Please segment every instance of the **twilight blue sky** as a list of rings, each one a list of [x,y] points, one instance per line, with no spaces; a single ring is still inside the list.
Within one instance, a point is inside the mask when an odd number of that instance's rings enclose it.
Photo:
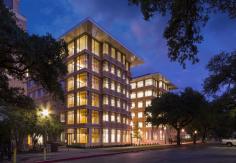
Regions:
[[[194,65],[188,64],[186,69],[183,69],[178,63],[170,62],[167,56],[167,48],[165,39],[163,39],[163,32],[168,18],[157,15],[147,22],[143,20],[143,17],[138,7],[128,5],[128,0],[21,0],[20,8],[21,12],[27,19],[27,30],[31,33],[42,35],[46,33],[51,33],[54,37],[58,37],[86,17],[90,17],[94,20],[117,39],[123,43],[131,50],[144,59],[144,64],[134,68],[132,71],[134,76],[141,75],[145,73],[159,72],[164,75],[181,89],[190,86],[201,91],[202,87],[203,79],[207,76],[208,72],[205,68],[207,63],[212,56],[222,51],[233,51],[236,47],[236,21],[228,19],[226,15],[219,13],[211,17],[207,25],[203,28],[202,32],[204,37],[204,41],[199,47],[199,54],[200,62]]]

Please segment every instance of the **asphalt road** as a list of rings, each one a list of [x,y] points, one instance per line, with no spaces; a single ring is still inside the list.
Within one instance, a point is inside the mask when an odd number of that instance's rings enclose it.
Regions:
[[[236,147],[214,146],[207,146],[201,147],[198,146],[194,147],[184,147],[168,149],[160,150],[145,151],[143,152],[129,153],[110,156],[99,157],[95,158],[89,158],[71,161],[65,162],[64,163],[99,163],[160,163],[214,163],[236,163]]]

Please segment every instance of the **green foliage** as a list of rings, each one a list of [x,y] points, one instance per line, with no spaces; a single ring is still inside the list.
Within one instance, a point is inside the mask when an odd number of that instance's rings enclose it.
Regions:
[[[130,3],[139,6],[145,20],[148,20],[156,14],[159,14],[163,16],[170,15],[169,20],[164,32],[164,36],[167,41],[168,49],[169,50],[168,54],[169,58],[173,61],[177,61],[185,67],[186,60],[190,60],[193,64],[199,61],[197,56],[198,50],[197,45],[202,42],[203,38],[201,34],[201,28],[208,22],[209,16],[212,12],[218,12],[227,13],[230,18],[236,18],[236,4],[235,0],[224,0],[226,1],[218,0],[157,0],[129,0]]]

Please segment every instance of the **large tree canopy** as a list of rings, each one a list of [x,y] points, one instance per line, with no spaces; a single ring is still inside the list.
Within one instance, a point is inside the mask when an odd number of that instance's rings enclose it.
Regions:
[[[165,15],[170,15],[170,18],[164,32],[164,36],[167,41],[168,49],[169,50],[168,55],[171,61],[178,61],[181,65],[185,66],[186,60],[188,60],[194,63],[198,62],[199,60],[197,56],[198,50],[197,45],[202,42],[203,38],[201,34],[201,29],[207,22],[209,18],[210,13],[214,12],[218,12],[226,13],[231,18],[236,18],[236,0],[129,0],[130,3],[140,6],[141,12],[143,13],[145,20],[148,20],[156,14]]]

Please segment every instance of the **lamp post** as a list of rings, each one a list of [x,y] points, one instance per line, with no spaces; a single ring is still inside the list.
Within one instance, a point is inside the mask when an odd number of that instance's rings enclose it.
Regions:
[[[195,130],[193,134],[193,143],[196,144],[196,142],[197,130]]]
[[[167,130],[166,126],[164,126],[164,130],[165,140],[165,145],[166,143],[166,130]]]

